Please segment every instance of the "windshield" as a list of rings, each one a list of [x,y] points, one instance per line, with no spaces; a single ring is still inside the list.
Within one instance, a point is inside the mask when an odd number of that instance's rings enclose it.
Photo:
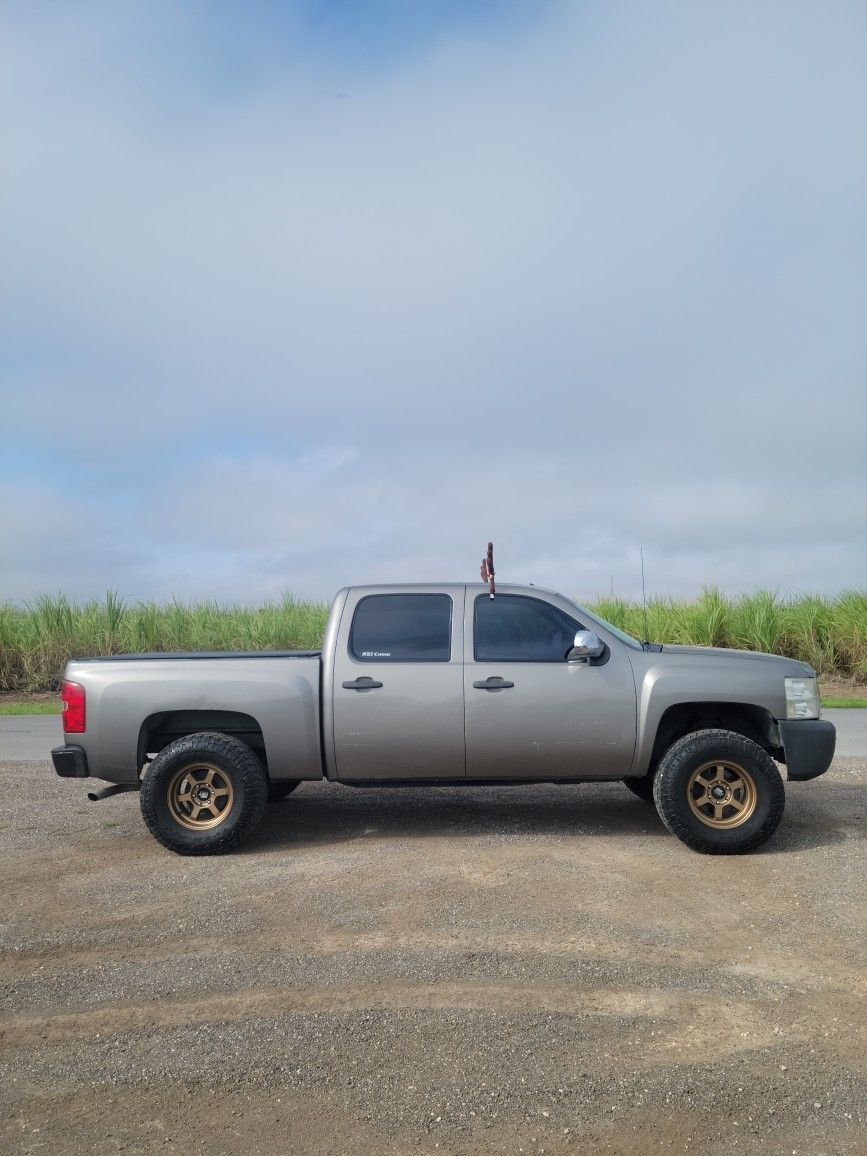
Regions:
[[[591,612],[584,607],[573,604],[579,612],[579,615],[590,619],[597,624],[601,626],[625,644],[632,648],[640,650],[643,649],[642,644],[637,640],[601,617]]]

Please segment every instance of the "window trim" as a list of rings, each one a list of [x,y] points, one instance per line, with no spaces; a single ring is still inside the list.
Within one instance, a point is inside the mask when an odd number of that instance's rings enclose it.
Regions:
[[[393,664],[419,664],[442,665],[452,662],[453,646],[454,603],[452,595],[442,591],[389,591],[391,592],[363,595],[353,608],[347,643],[347,654],[351,661],[362,664],[380,663]],[[354,652],[354,634],[357,617],[361,607],[365,602],[375,599],[397,597],[445,598],[448,602],[448,655],[444,658],[416,658],[362,657]]]
[[[490,601],[490,594],[478,594],[475,598],[473,609],[473,622],[472,643],[473,663],[513,663],[558,665],[567,663],[566,655],[560,659],[516,658],[505,658],[481,659],[477,657],[477,643],[478,609],[480,601]],[[518,599],[530,602],[541,603],[557,611],[572,622],[576,631],[584,628],[581,624],[559,606],[535,595],[515,594],[510,592],[494,596],[496,598]]]

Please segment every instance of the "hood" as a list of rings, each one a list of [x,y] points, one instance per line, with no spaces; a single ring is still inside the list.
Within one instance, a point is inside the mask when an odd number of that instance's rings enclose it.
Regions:
[[[784,666],[792,675],[815,676],[815,671],[807,663],[780,655],[736,649],[674,645],[665,644],[662,653],[692,656],[699,658],[717,657],[725,659],[750,660],[763,663],[771,663]]]

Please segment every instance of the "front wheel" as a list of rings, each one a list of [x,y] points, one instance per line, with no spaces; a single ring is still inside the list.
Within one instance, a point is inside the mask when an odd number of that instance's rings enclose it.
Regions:
[[[660,762],[653,784],[654,800],[659,814],[666,827],[694,850],[714,854],[740,853],[759,847],[774,833],[783,816],[785,795],[782,779],[772,758],[755,742],[737,733],[719,729],[708,729],[686,735],[671,746]]]
[[[223,734],[202,732],[181,738],[163,749],[152,762],[142,781],[140,800],[143,817],[150,831],[163,845],[180,854],[191,855],[221,853],[233,847],[255,827],[264,813],[268,796],[267,776],[255,754],[241,741]]]

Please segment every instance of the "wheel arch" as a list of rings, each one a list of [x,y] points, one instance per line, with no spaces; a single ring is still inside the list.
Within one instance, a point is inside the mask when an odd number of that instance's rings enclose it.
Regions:
[[[171,743],[186,736],[202,732],[214,732],[228,735],[241,741],[256,754],[267,773],[267,754],[262,727],[254,717],[242,712],[212,709],[187,710],[161,711],[150,715],[141,723],[137,748],[139,773],[150,759]]]
[[[646,772],[652,774],[663,755],[679,738],[699,730],[718,729],[731,731],[755,742],[770,755],[778,760],[782,757],[781,742],[776,721],[767,710],[752,703],[705,701],[691,701],[672,705],[665,710],[658,723]]]

